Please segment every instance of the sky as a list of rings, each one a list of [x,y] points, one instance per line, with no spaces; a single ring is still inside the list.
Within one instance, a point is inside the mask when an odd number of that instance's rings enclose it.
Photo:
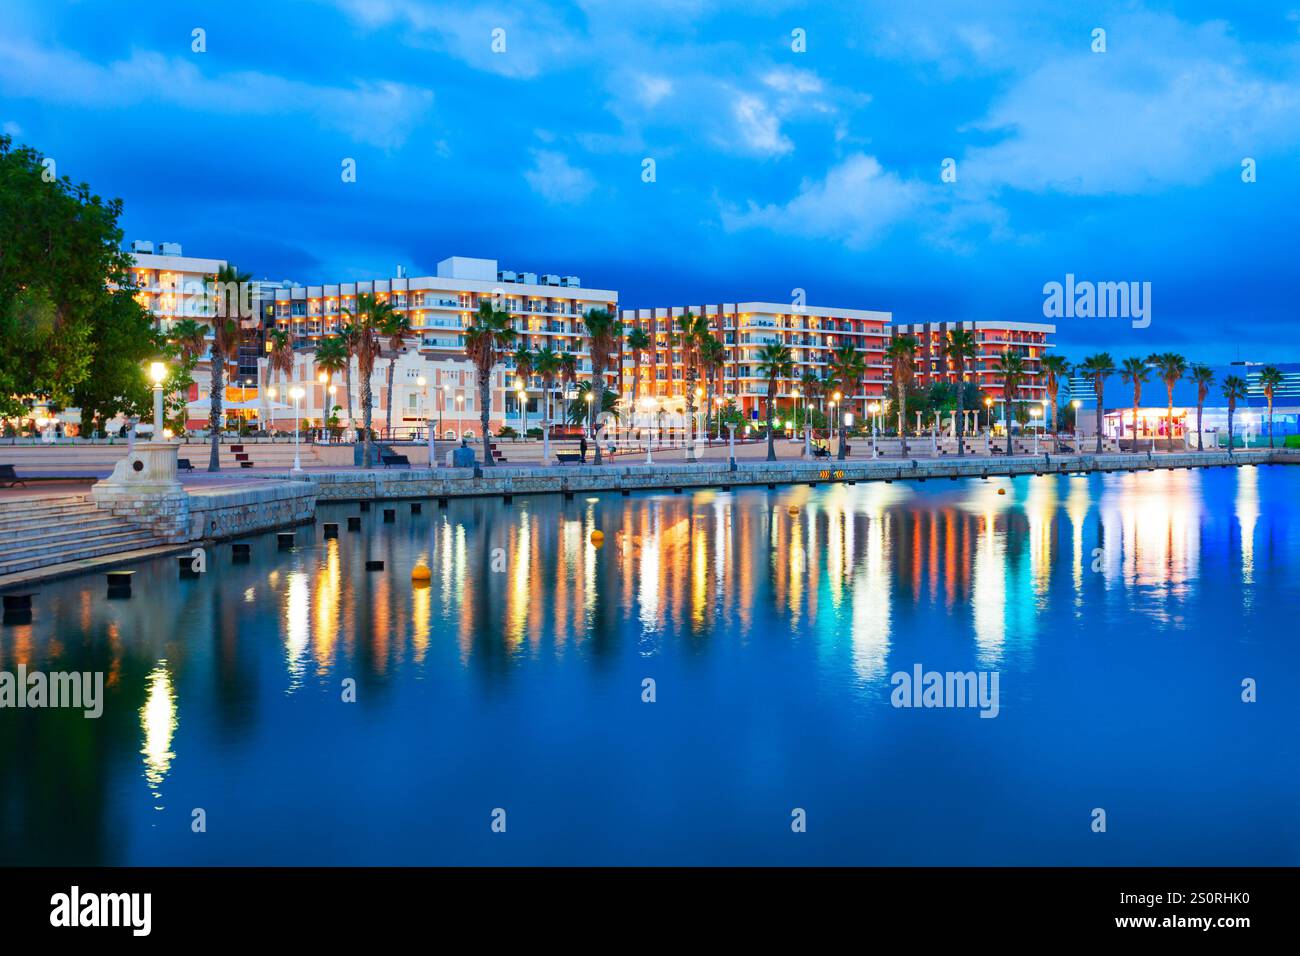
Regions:
[[[1059,350],[1073,361],[1101,348],[1121,357],[1174,349],[1197,361],[1294,361],[1300,177],[1300,3],[811,2],[679,0],[586,0],[574,3],[389,0],[305,0],[270,3],[0,1],[0,131],[54,159],[58,173],[125,201],[125,237],[181,242],[186,254],[228,259],[256,276],[311,284],[433,272],[447,255],[494,257],[504,269],[581,276],[585,285],[618,290],[622,308],[748,301],[791,302],[801,289],[809,305],[891,311],[896,321],[1042,320],[1047,282],[1150,282],[1150,323],[1115,317],[1057,318]]]

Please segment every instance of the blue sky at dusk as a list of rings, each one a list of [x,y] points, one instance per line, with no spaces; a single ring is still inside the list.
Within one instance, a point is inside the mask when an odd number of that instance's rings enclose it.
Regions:
[[[1300,159],[1300,3],[818,3],[744,2],[423,3],[412,0],[327,0],[287,3],[5,2],[0,38],[0,129],[56,159],[59,172],[124,200],[126,237],[179,240],[189,254],[228,258],[258,276],[311,283],[391,275],[396,263],[423,275],[449,254],[497,258],[504,268],[581,275],[586,285],[619,289],[624,307],[750,300],[786,301],[801,287],[810,304],[890,310],[900,322],[952,319],[1042,319],[1043,283],[1065,278],[1152,283],[1152,326],[1134,330],[1125,319],[1061,319],[1059,344],[1070,358],[1104,346],[1118,357],[1174,347],[1196,360],[1294,359]],[[1242,158],[1256,160],[1258,182],[1242,183]],[[940,181],[941,162],[956,159],[957,183]],[[1107,52],[1092,53],[1092,30],[1105,28]],[[207,52],[191,52],[193,28],[205,29]],[[342,182],[341,162],[356,160],[357,182]],[[505,29],[506,53],[492,52],[493,29]],[[642,182],[643,159],[655,160],[657,181]],[[806,31],[806,53],[792,51],[793,30]]]

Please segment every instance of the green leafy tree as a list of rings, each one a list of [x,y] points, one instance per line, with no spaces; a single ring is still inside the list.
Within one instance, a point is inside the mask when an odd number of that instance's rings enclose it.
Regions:
[[[152,318],[127,290],[120,289],[105,299],[91,317],[93,347],[88,375],[72,389],[72,405],[80,409],[80,432],[85,437],[104,429],[108,421],[119,414],[127,416],[144,415],[152,403],[151,387],[143,370],[146,362],[159,356],[166,345],[161,334],[156,332]]]

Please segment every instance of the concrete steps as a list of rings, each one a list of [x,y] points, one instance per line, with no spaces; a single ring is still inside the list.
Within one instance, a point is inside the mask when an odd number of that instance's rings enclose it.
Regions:
[[[137,527],[100,509],[85,494],[47,498],[29,497],[0,499],[0,586],[6,575],[82,559],[99,557],[158,545],[164,543],[151,532]]]

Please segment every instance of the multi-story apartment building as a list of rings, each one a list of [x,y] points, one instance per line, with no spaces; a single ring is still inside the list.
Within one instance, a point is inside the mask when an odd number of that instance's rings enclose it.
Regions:
[[[805,374],[827,379],[834,350],[849,344],[864,354],[866,373],[857,394],[845,398],[861,407],[870,399],[885,396],[888,372],[884,356],[891,316],[888,312],[825,308],[766,302],[744,302],[727,304],[627,310],[621,316],[625,333],[639,327],[648,333],[653,345],[641,358],[638,398],[652,397],[664,409],[678,414],[685,409],[686,363],[679,337],[679,318],[688,311],[705,318],[712,333],[724,345],[719,399],[733,401],[747,419],[759,419],[765,416],[768,383],[759,366],[763,346],[780,342],[790,348],[794,364],[792,376],[777,381],[776,408],[783,412],[803,403],[798,384]],[[634,364],[625,353],[623,365],[630,399]],[[703,372],[696,379],[703,385]]]
[[[209,287],[219,270],[227,265],[226,260],[183,256],[181,244],[168,242],[157,243],[157,253],[153,242],[136,240],[132,242],[130,251],[134,261],[130,271],[138,288],[137,301],[155,316],[155,321],[162,330],[169,330],[177,321],[188,318],[198,322],[208,321],[215,313],[215,307],[209,293]]]
[[[1040,361],[1053,344],[1049,339],[1057,331],[1053,324],[1007,321],[952,321],[894,325],[894,334],[909,334],[917,339],[916,384],[925,386],[935,382],[956,383],[956,374],[942,350],[950,331],[960,329],[974,332],[979,351],[978,357],[966,364],[967,381],[976,383],[985,396],[999,403],[1003,400],[1003,381],[998,371],[998,359],[1005,352],[1018,353],[1022,358],[1026,373],[1017,391],[1017,399],[1042,402],[1046,396],[1046,387]]]
[[[465,331],[483,300],[511,313],[517,338],[513,347],[549,348],[574,355],[578,382],[591,379],[591,357],[582,318],[589,310],[604,309],[617,314],[617,291],[582,287],[579,277],[500,270],[496,260],[452,256],[438,263],[436,276],[408,277],[399,267],[397,277],[323,285],[291,286],[263,290],[272,295],[271,323],[290,334],[296,349],[311,350],[324,338],[337,334],[355,313],[358,295],[372,294],[408,317],[413,333],[407,357],[399,363],[393,390],[406,389],[394,399],[393,428],[415,423],[410,412],[438,412],[448,433],[447,419],[453,416],[462,435],[479,432],[478,385],[465,351]],[[526,406],[530,425],[538,425],[547,405],[553,421],[563,420],[563,385],[556,379],[549,403],[539,375],[521,383],[516,374],[513,356],[507,355],[492,373],[490,428],[520,427]],[[377,427],[384,428],[387,399],[386,360],[379,360],[373,384]],[[617,359],[610,359],[607,383],[617,385]],[[524,407],[517,397],[521,384],[528,399]],[[414,401],[416,387],[427,400]]]

